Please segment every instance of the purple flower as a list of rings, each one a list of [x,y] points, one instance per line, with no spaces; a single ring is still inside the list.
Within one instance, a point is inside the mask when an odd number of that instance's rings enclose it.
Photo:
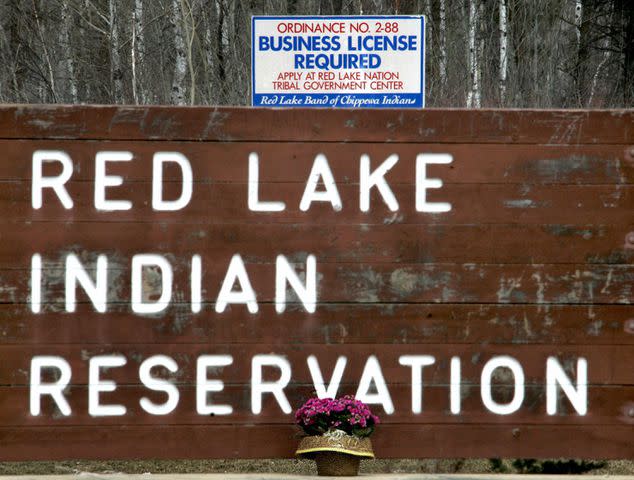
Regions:
[[[375,425],[379,423],[379,418],[373,414],[367,405],[349,395],[337,399],[327,398],[309,398],[295,413],[295,421],[308,435],[320,435],[332,429],[342,430],[350,435],[367,436],[371,434]]]

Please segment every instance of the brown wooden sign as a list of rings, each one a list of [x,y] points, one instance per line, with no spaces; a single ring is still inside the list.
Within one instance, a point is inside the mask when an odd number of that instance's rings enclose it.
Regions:
[[[0,108],[0,459],[290,457],[298,440],[291,412],[315,392],[322,396],[353,394],[370,404],[383,421],[373,438],[378,457],[634,457],[634,111],[318,111],[214,108],[9,106]]]

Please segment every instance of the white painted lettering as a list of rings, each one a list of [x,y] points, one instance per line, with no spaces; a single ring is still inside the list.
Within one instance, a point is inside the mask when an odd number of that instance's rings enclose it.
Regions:
[[[391,415],[394,411],[394,406],[378,360],[376,356],[373,355],[368,358],[364,367],[357,391],[355,397],[365,403],[370,404],[381,404],[386,414]],[[377,393],[369,393],[373,382]]]
[[[251,397],[252,413],[256,414],[260,414],[262,410],[262,397],[264,393],[272,393],[277,401],[283,412],[287,414],[291,413],[292,409],[284,393],[284,389],[290,381],[291,377],[291,366],[287,359],[281,356],[275,355],[263,355],[255,355],[252,360]],[[281,372],[279,380],[272,382],[264,382],[262,379],[262,370],[264,366],[270,366],[278,368]]]
[[[385,174],[398,162],[399,157],[395,154],[389,156],[377,169],[370,173],[370,157],[364,153],[360,160],[360,210],[363,212],[368,212],[370,208],[370,192],[372,187],[376,186],[384,201],[391,211],[398,211],[399,205],[391,189],[384,178]]]
[[[450,365],[450,410],[452,414],[457,415],[461,413],[461,363],[459,357],[455,356],[451,358]]]
[[[190,280],[191,286],[191,309],[192,313],[199,313],[202,308],[202,274],[201,259],[200,255],[195,255],[192,257],[191,268],[191,276]]]
[[[152,202],[153,209],[159,211],[175,211],[183,209],[191,201],[193,190],[193,174],[189,160],[183,154],[176,152],[156,152],[153,158]],[[180,197],[175,200],[163,200],[163,168],[164,164],[169,162],[177,164],[180,167],[182,175],[182,188]]]
[[[69,385],[72,374],[70,365],[64,358],[55,356],[36,356],[31,359],[30,380],[30,414],[33,416],[39,416],[41,412],[41,397],[44,395],[50,395],[53,399],[62,415],[67,416],[71,416],[71,409],[69,404],[63,393],[64,389]],[[60,373],[58,379],[52,383],[42,383],[42,368],[52,368],[57,369]]]
[[[42,260],[40,254],[33,254],[31,262],[31,273],[30,290],[31,288],[30,301],[31,309],[32,313],[40,313],[41,307],[41,292],[42,270]]]
[[[315,158],[300,204],[300,210],[305,211],[309,210],[310,206],[313,201],[318,202],[330,202],[335,211],[340,211],[342,208],[342,202],[332,173],[327,160],[326,156],[322,154],[318,154]],[[315,191],[320,180],[324,183],[324,191]]]
[[[97,153],[95,159],[95,174],[94,199],[95,209],[103,211],[111,211],[128,210],[132,208],[132,203],[127,200],[108,200],[106,197],[106,187],[112,187],[123,185],[123,177],[118,175],[106,175],[106,162],[124,162],[131,161],[133,157],[132,153],[128,152],[122,152],[106,151]]]
[[[164,355],[155,355],[148,358],[141,363],[139,370],[139,377],[144,386],[151,390],[166,393],[168,398],[166,402],[162,404],[156,404],[146,397],[140,398],[140,404],[144,411],[152,415],[166,415],[172,412],[177,407],[179,400],[179,392],[175,385],[166,380],[156,378],[151,375],[151,370],[156,367],[162,367],[173,373],[178,372],[178,366],[172,358]]]
[[[435,178],[427,178],[426,167],[429,164],[450,164],[453,160],[452,155],[446,154],[418,154],[416,161],[416,210],[420,212],[437,213],[449,212],[452,208],[451,204],[446,202],[427,202],[427,190],[432,188],[436,189],[441,188],[443,184],[442,180]]]
[[[314,255],[308,255],[306,261],[305,277],[306,279],[304,286],[293,268],[284,255],[278,255],[276,259],[276,313],[283,313],[286,308],[286,286],[287,282],[291,286],[306,310],[310,313],[314,313],[316,309],[317,294],[316,267],[316,259]]]
[[[208,392],[221,392],[224,388],[224,383],[219,380],[209,380],[207,376],[208,368],[221,368],[233,364],[233,357],[229,355],[201,355],[197,361],[196,405],[198,415],[229,415],[234,411],[230,405],[215,405],[207,403]]]
[[[122,405],[113,404],[107,405],[100,404],[100,393],[105,392],[112,392],[116,390],[116,382],[109,380],[102,380],[100,377],[100,368],[112,368],[124,366],[127,362],[126,358],[121,355],[104,355],[90,358],[89,363],[89,383],[88,387],[89,403],[88,411],[90,415],[94,417],[115,416],[122,416],[126,414],[126,407]]]
[[[523,369],[517,360],[509,356],[497,356],[490,359],[485,365],[481,374],[481,394],[482,400],[486,408],[493,413],[501,415],[508,415],[517,411],[523,403],[525,390]],[[493,400],[491,389],[491,379],[495,370],[499,368],[506,368],[510,369],[514,377],[514,395],[512,401],[507,404],[500,404]]]
[[[227,304],[246,304],[249,312],[253,314],[258,312],[258,306],[255,293],[252,287],[242,259],[239,254],[235,254],[232,258],[216,301],[215,310],[218,314],[225,311]],[[233,286],[237,280],[240,288],[240,291],[233,291]]]
[[[40,209],[42,206],[42,190],[45,188],[52,188],[61,202],[65,209],[73,209],[73,202],[64,185],[71,178],[73,171],[73,166],[71,158],[66,152],[55,150],[38,150],[33,153],[32,160],[32,209]],[[59,162],[62,166],[62,172],[57,176],[43,177],[42,167],[44,162]]]
[[[587,414],[588,404],[587,398],[588,380],[588,372],[587,360],[584,358],[577,359],[576,388],[570,379],[559,362],[554,356],[547,359],[546,382],[547,411],[548,415],[556,415],[558,403],[558,390],[557,386],[559,385],[579,415],[584,416]]]
[[[133,256],[132,262],[131,283],[131,305],[133,312],[144,314],[159,313],[167,308],[171,299],[172,292],[173,274],[171,265],[163,256],[154,254],[138,254]],[[143,272],[145,267],[152,267],[157,268],[161,271],[162,286],[161,295],[159,299],[155,301],[148,301],[144,299],[143,284]]]
[[[399,357],[399,364],[411,367],[412,406],[412,411],[414,414],[418,414],[422,412],[423,380],[422,375],[422,371],[425,366],[429,366],[435,364],[435,357],[427,355],[404,355]]]
[[[339,356],[338,358],[329,383],[327,388],[326,388],[321,370],[317,358],[313,355],[311,355],[306,359],[315,389],[318,398],[336,398],[337,394],[343,375],[347,360],[346,356]]]
[[[78,282],[81,285],[96,310],[101,313],[105,313],[107,306],[107,276],[108,268],[107,257],[104,255],[99,255],[97,259],[96,280],[94,283],[75,254],[69,254],[66,258],[65,281],[65,307],[67,312],[75,312],[76,308],[76,287]]]
[[[248,207],[250,211],[267,212],[277,212],[285,210],[285,206],[284,202],[264,202],[259,200],[259,158],[257,153],[250,153],[249,158],[248,185]]]

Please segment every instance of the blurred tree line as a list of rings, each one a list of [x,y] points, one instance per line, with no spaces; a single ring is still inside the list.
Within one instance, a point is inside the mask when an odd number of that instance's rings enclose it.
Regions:
[[[329,15],[424,14],[427,18],[427,105],[433,107],[514,107],[587,108],[625,107],[634,105],[634,0],[180,0],[0,0],[0,102],[41,103],[210,104],[248,105],[250,95],[250,15]]]

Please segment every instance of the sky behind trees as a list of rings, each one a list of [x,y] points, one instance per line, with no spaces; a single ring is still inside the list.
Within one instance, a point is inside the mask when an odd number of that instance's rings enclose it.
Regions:
[[[157,0],[0,0],[0,103],[60,103],[220,105],[247,105],[250,100],[250,19],[252,15],[329,15],[424,14],[427,18],[426,104],[430,107],[608,108],[634,106],[634,2],[628,0]]]

